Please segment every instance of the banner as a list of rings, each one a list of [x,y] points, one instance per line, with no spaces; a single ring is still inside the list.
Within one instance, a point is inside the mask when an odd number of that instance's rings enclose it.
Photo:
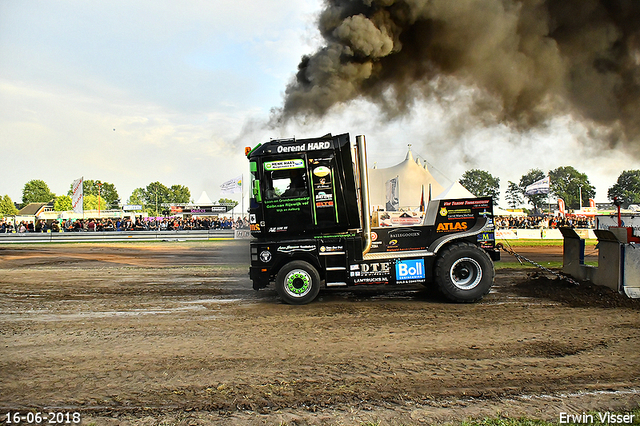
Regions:
[[[560,198],[558,198],[558,205],[559,213],[563,215],[564,217],[566,214],[566,208],[564,200]]]
[[[73,181],[72,190],[72,206],[73,212],[79,214],[83,214],[83,177]]]
[[[425,210],[424,192],[424,185],[422,185],[422,189],[420,205],[420,212],[424,212]]]
[[[386,204],[385,209],[388,211],[397,211],[399,208],[399,195],[398,180],[398,176],[385,182],[386,198]]]
[[[589,201],[589,207],[594,208],[596,208],[596,203],[594,199],[590,198]]]
[[[550,180],[548,176],[542,179],[533,183],[525,188],[525,194],[527,195],[548,194],[550,189]]]
[[[242,192],[242,175],[227,181],[220,185],[222,195],[225,195]]]

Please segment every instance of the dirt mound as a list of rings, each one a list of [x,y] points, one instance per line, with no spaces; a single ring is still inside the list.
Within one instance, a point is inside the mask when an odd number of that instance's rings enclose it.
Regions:
[[[583,282],[577,286],[566,281],[555,277],[551,278],[543,273],[535,271],[527,274],[526,278],[518,281],[514,287],[514,292],[526,297],[531,297],[542,300],[551,300],[572,307],[629,308],[629,309],[640,310],[640,299],[631,299],[626,296],[604,286],[598,286],[588,282]]]

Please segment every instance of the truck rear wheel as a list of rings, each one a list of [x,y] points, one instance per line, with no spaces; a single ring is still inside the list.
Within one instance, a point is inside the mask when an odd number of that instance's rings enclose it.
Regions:
[[[320,277],[318,271],[308,262],[297,260],[288,263],[280,269],[276,277],[275,286],[280,297],[288,304],[306,304],[311,302],[317,297],[320,287]]]
[[[493,263],[487,252],[472,244],[463,242],[452,245],[443,251],[436,262],[435,275],[435,281],[441,293],[450,300],[457,302],[476,302],[489,292],[494,280],[495,273]]]

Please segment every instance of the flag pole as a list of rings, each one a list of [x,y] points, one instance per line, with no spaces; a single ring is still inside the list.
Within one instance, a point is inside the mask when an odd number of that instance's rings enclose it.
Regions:
[[[240,223],[243,223],[244,205],[244,176],[242,173],[241,178],[241,209],[240,218],[242,222]]]

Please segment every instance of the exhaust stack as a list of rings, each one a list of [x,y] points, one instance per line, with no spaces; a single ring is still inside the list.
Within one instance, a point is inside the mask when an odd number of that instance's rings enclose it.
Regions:
[[[360,193],[362,213],[363,236],[364,240],[363,255],[367,254],[370,250],[372,245],[371,232],[370,201],[369,203],[368,171],[366,148],[366,144],[364,135],[358,135],[356,138],[356,143],[358,155],[358,164],[360,171]]]

